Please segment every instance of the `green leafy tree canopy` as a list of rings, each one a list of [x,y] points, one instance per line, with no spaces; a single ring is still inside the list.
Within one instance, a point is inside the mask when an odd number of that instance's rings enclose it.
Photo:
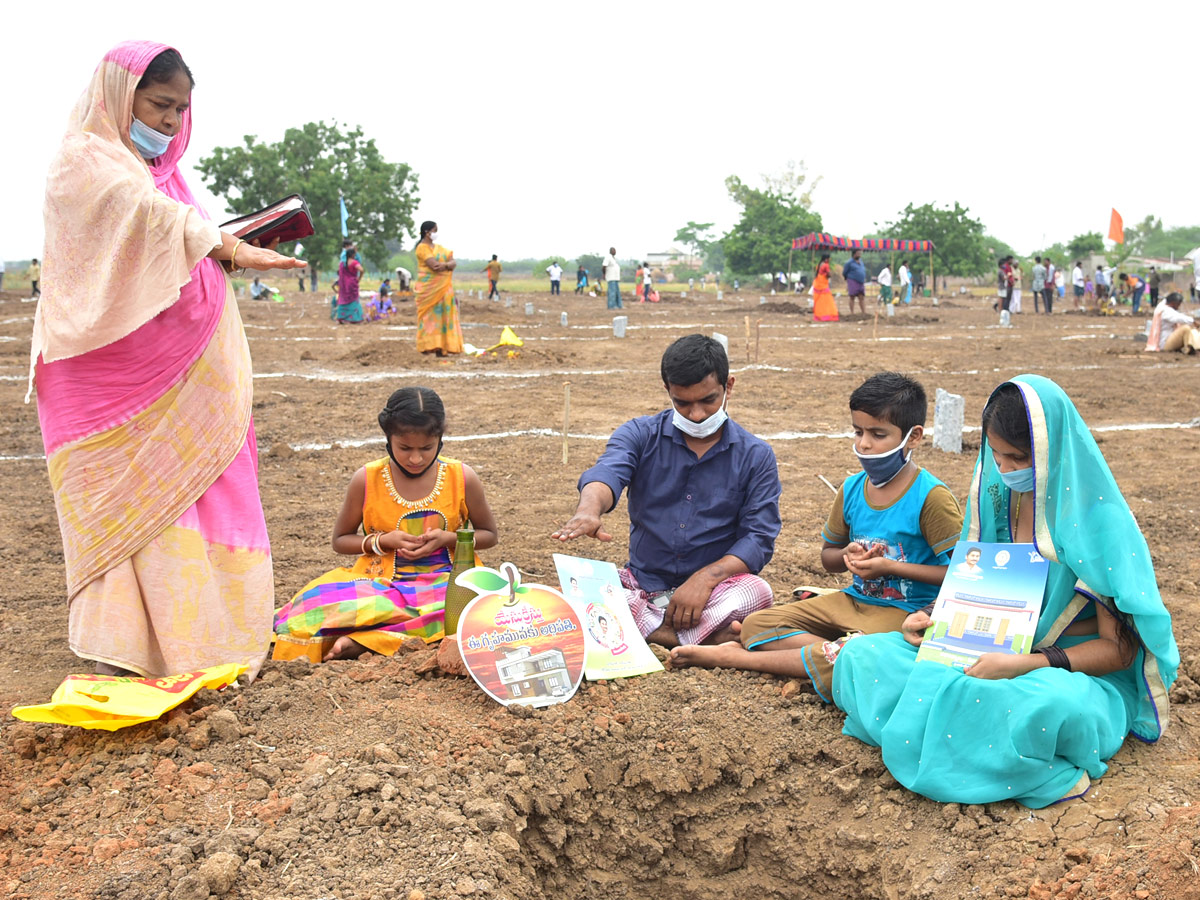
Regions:
[[[1098,231],[1078,235],[1071,239],[1066,246],[1067,255],[1073,260],[1083,260],[1094,254],[1104,254],[1104,243],[1101,235]]]
[[[345,197],[348,215],[347,229],[364,257],[380,262],[390,259],[385,241],[414,233],[412,214],[418,200],[418,177],[407,164],[386,162],[372,139],[366,139],[360,127],[344,128],[335,123],[315,122],[287,130],[279,143],[263,143],[250,134],[244,138],[244,146],[219,147],[197,164],[206,185],[225,200],[233,214],[250,213],[294,192],[303,196],[309,206],[316,234],[302,241],[307,259],[319,268],[336,264],[342,243],[339,192]]]
[[[932,240],[934,244],[933,254],[938,274],[968,276],[982,275],[991,271],[994,261],[983,224],[969,215],[969,209],[956,202],[951,208],[926,204],[919,206],[908,205],[894,221],[885,226],[883,235],[891,238]],[[927,262],[921,255],[910,260],[913,270],[920,272],[927,268]]]
[[[712,241],[709,233],[713,227],[713,223],[697,223],[689,220],[686,225],[677,230],[674,240],[685,244],[691,251],[691,256],[695,257],[706,251]]]
[[[599,278],[602,266],[603,257],[598,254],[581,254],[575,261],[577,266],[582,265],[594,278]]]
[[[810,232],[823,230],[820,215],[811,211],[811,194],[816,182],[805,192],[803,164],[790,163],[781,176],[764,176],[762,189],[746,185],[737,175],[728,176],[725,183],[731,198],[743,208],[740,220],[721,240],[725,266],[738,274],[755,275],[781,270],[786,267],[793,239]]]
[[[1189,226],[1170,228],[1165,228],[1160,218],[1150,215],[1138,224],[1125,229],[1125,244],[1116,246],[1118,253],[1124,249],[1130,251],[1123,256],[1133,255],[1163,258],[1174,256],[1177,260],[1200,245],[1200,226]]]

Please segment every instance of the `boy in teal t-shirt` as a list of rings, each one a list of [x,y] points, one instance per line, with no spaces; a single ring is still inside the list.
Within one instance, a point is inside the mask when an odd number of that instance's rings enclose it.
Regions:
[[[740,625],[740,640],[713,646],[683,646],[671,651],[674,664],[745,669],[810,679],[819,697],[830,702],[834,659],[847,635],[898,631],[907,616],[935,599],[962,527],[962,511],[947,486],[912,461],[912,451],[923,437],[927,408],[925,391],[917,381],[888,371],[870,377],[850,395],[855,450],[864,471],[848,478],[839,489],[823,531],[822,565],[830,572],[850,572],[854,581],[840,592],[818,595],[753,613]]]

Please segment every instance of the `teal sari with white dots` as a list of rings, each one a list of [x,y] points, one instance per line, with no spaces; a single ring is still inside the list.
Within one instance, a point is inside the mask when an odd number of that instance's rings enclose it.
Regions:
[[[1090,638],[1061,634],[1072,622],[1094,617],[1098,602],[1122,622],[1139,650],[1130,668],[1100,677],[1046,667],[1009,680],[983,680],[935,662],[916,662],[916,650],[897,633],[868,635],[849,641],[838,656],[833,676],[833,700],[847,715],[844,733],[881,748],[885,764],[896,779],[913,791],[942,802],[981,803],[1012,799],[1036,809],[1083,794],[1130,734],[1152,743],[1167,729],[1168,693],[1180,662],[1169,615],[1159,595],[1147,544],[1088,428],[1063,390],[1043,376],[1023,375],[1013,379],[1025,398],[1033,444],[1035,545],[1051,565],[1034,645],[1066,648]],[[962,540],[1010,543],[1009,490],[1004,487],[985,435],[967,501]]]

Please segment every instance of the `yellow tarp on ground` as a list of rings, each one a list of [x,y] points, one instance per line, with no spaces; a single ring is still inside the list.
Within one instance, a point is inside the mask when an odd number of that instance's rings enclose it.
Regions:
[[[241,664],[226,664],[189,673],[151,678],[120,677],[93,675],[70,675],[56,688],[49,703],[18,707],[11,710],[14,717],[25,721],[64,724],[93,729],[115,730],[155,719],[177,706],[203,688],[219,689],[235,681],[248,667]]]

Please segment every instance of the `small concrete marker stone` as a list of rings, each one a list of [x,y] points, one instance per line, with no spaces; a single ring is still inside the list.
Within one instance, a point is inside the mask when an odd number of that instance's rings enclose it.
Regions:
[[[935,402],[933,443],[936,448],[946,452],[961,453],[965,405],[963,397],[938,388],[936,392]]]

